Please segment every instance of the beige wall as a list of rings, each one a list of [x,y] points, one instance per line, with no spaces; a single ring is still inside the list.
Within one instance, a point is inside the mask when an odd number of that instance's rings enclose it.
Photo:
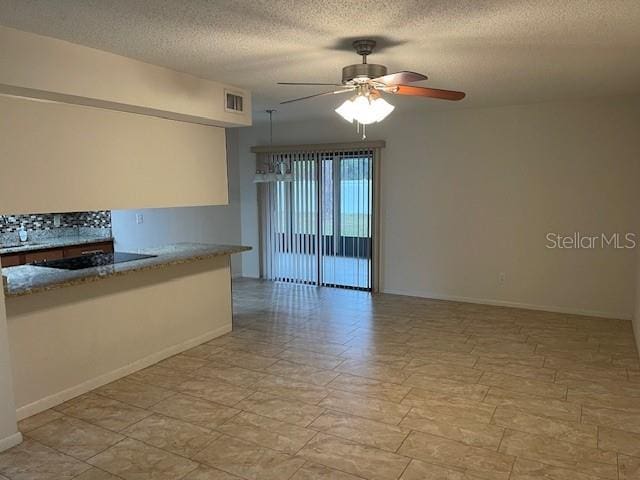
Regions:
[[[635,261],[633,251],[595,250],[550,250],[545,248],[547,232],[611,233],[633,231],[640,192],[639,99],[622,98],[477,109],[414,112],[397,109],[383,124],[366,129],[369,138],[387,140],[382,162],[382,291],[419,296],[501,304],[598,315],[631,318],[634,310]],[[268,126],[264,124],[240,130],[240,143],[243,243],[255,248],[243,256],[243,275],[258,276],[256,187],[251,182],[255,165],[249,146],[268,143]],[[274,143],[296,144],[359,140],[353,126],[334,116],[329,119],[274,125]],[[505,284],[499,284],[499,272],[507,274]]]
[[[112,229],[116,244],[116,249],[122,251],[181,242],[232,244],[241,244],[239,163],[237,159],[237,143],[239,129],[226,129],[227,139],[229,191],[229,205],[175,208],[132,210],[112,210]],[[241,255],[231,255],[232,275],[241,276],[242,261]],[[137,224],[136,216],[140,212],[143,216],[143,224]]]
[[[0,178],[0,213],[59,212],[110,209],[227,204],[228,200],[225,136],[224,128],[200,125],[102,109],[0,96],[0,158],[2,174]]]
[[[9,341],[14,381],[15,401],[20,419],[31,415],[232,330],[229,256],[186,264],[110,278],[97,282],[27,296],[6,299]]]
[[[9,448],[22,441],[17,429],[12,377],[11,362],[9,348],[4,296],[0,294],[0,451]]]
[[[0,93],[6,93],[140,113],[175,119],[225,127],[251,124],[251,94],[245,90],[110,53],[52,38],[0,26]],[[242,114],[225,111],[224,94],[226,88],[244,96],[245,109]]]

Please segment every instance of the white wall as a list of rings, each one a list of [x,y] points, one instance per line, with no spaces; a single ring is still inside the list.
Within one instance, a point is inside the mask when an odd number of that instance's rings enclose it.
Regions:
[[[96,108],[0,96],[0,212],[8,214],[100,210],[104,209],[211,205],[226,204],[228,200],[225,142],[225,130],[221,128]]]
[[[639,198],[640,159],[639,113],[640,99],[616,98],[567,103],[553,103],[493,108],[422,112],[394,112],[384,123],[368,130],[369,138],[387,140],[382,163],[382,291],[428,297],[494,303],[607,316],[630,318],[634,311],[635,262],[632,251],[596,250],[550,250],[545,248],[547,232],[570,233],[631,232],[636,225],[634,217]],[[268,128],[264,123],[240,130],[242,217],[242,243],[255,248],[243,256],[243,273],[247,276],[258,276],[256,187],[251,183],[255,160],[248,150],[252,145],[268,143]],[[352,126],[337,118],[275,125],[275,144],[315,143],[359,140]],[[506,284],[498,284],[499,272],[506,272]]]
[[[232,330],[231,288],[228,255],[195,262],[138,272],[31,295],[6,298],[6,304],[16,406],[21,419],[44,410],[226,333]]]
[[[636,281],[635,304],[635,310],[633,320],[633,326],[635,337],[637,350],[640,354],[640,248],[637,254],[637,268]]]
[[[238,129],[227,129],[227,150],[229,185],[229,205],[178,208],[127,210],[112,210],[112,227],[117,250],[124,251],[179,242],[213,243],[224,244],[241,244],[239,164],[237,160],[238,136]],[[241,255],[232,255],[232,272],[234,276],[240,276],[242,267]],[[136,224],[136,217],[139,213],[143,215],[143,224]]]
[[[21,436],[18,432],[16,420],[16,412],[14,400],[11,361],[9,349],[7,324],[5,308],[5,302],[4,295],[0,293],[0,451],[12,447],[21,441]]]
[[[251,96],[248,91],[111,53],[64,41],[0,26],[0,89],[0,93],[64,102],[143,114],[183,121],[226,127],[251,124]],[[243,113],[225,111],[224,93],[226,88],[244,97],[245,109]]]

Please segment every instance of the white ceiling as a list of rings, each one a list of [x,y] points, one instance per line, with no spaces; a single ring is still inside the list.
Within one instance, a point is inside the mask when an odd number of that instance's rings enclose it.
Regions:
[[[392,102],[404,108],[434,109],[516,104],[564,99],[640,93],[640,0],[396,0],[390,1],[372,0],[221,0],[0,0],[0,24],[38,33],[105,50],[251,89],[254,93],[255,112],[277,106],[280,119],[329,114],[341,100],[335,96],[290,105],[276,106],[281,100],[322,91],[322,87],[277,87],[276,81],[340,81],[342,66],[361,61],[350,48],[348,39],[368,37],[378,38],[381,48],[369,58],[370,63],[383,63],[392,71],[405,69],[425,73],[431,78],[422,85],[467,91],[467,99],[457,103],[426,99],[393,98]]]

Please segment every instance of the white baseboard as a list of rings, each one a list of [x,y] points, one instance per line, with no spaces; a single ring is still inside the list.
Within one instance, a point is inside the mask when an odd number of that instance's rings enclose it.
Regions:
[[[429,292],[421,292],[390,289],[385,289],[383,293],[417,297],[477,304],[499,306],[551,312],[613,319],[632,320],[632,315],[621,312],[611,312],[564,307],[523,303],[499,300],[441,294]]]
[[[2,439],[0,439],[0,452],[7,450],[21,443],[23,440],[22,433],[18,432],[10,436]]]
[[[106,373],[77,385],[18,408],[16,412],[18,420],[20,420],[39,413],[92,390],[131,374],[165,359],[230,332],[233,326],[229,324],[206,333],[197,337],[167,348],[110,372]]]

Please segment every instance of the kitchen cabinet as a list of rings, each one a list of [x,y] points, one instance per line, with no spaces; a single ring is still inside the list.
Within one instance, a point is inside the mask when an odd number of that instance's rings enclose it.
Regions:
[[[89,254],[102,253],[113,253],[113,242],[103,242],[101,243],[96,243],[73,246],[65,247],[63,252],[65,258],[76,257]]]
[[[0,255],[0,263],[4,268],[15,266],[41,261],[75,257],[96,253],[112,253],[114,250],[113,245],[113,241],[106,241],[77,245],[72,245],[61,247],[37,249],[23,252]]]
[[[10,254],[6,255],[3,255],[0,260],[2,268],[3,267],[9,267],[16,266],[21,264],[21,256],[18,254]]]
[[[48,250],[42,250],[26,252],[24,254],[24,263],[28,263],[59,259],[63,258],[63,253],[62,249],[52,249]]]

